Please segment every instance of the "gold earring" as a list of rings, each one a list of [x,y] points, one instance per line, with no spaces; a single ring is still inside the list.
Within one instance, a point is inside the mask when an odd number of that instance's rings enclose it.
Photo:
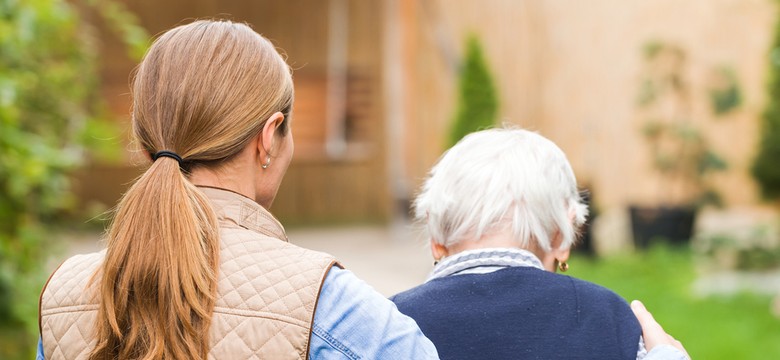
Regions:
[[[260,165],[262,169],[266,169],[270,166],[271,160],[271,159],[270,155],[267,155],[266,158],[266,163]]]
[[[558,269],[562,272],[566,272],[569,268],[569,266],[567,262],[563,261],[564,262],[558,262]]]

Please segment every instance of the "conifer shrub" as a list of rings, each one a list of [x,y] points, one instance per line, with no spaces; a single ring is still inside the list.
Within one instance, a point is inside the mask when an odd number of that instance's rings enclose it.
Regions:
[[[460,72],[458,91],[458,98],[456,114],[451,129],[448,145],[452,146],[465,136],[471,132],[491,127],[495,124],[498,108],[498,101],[493,78],[488,68],[479,39],[472,35],[467,39],[465,57]]]

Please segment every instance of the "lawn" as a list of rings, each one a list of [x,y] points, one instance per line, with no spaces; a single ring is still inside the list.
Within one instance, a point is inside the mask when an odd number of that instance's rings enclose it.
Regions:
[[[629,300],[638,299],[642,301],[666,330],[682,342],[693,359],[723,360],[746,359],[780,359],[780,320],[770,313],[770,297],[744,293],[728,296],[700,298],[691,293],[691,286],[696,276],[691,253],[688,249],[659,246],[642,253],[616,256],[597,260],[582,256],[574,256],[570,262],[571,268],[567,274],[608,287]]]

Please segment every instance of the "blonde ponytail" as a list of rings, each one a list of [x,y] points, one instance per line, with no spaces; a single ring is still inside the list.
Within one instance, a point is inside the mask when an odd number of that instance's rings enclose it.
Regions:
[[[214,306],[218,249],[218,236],[216,219],[206,199],[182,174],[176,160],[160,157],[130,189],[121,200],[108,235],[108,248],[104,264],[100,291],[102,301],[97,333],[101,335],[91,359],[162,359],[206,358],[208,348],[202,339],[208,339],[209,319]]]
[[[104,265],[96,278],[100,303],[96,327],[97,343],[89,359],[206,359],[209,348],[209,328],[215,302],[219,251],[219,234],[216,216],[204,194],[187,179],[187,170],[200,166],[218,166],[238,153],[262,128],[265,119],[275,112],[291,108],[293,95],[291,74],[288,67],[270,43],[245,25],[222,21],[200,21],[168,31],[154,43],[138,69],[133,87],[133,129],[139,143],[150,155],[162,150],[174,152],[183,159],[181,163],[170,157],[159,157],[121,198],[108,233],[108,244]]]

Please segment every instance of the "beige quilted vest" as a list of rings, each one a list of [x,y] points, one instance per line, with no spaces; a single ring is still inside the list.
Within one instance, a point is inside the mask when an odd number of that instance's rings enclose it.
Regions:
[[[218,215],[221,229],[221,247],[218,280],[218,294],[211,325],[209,359],[306,359],[314,311],[324,277],[335,262],[333,256],[300,248],[288,243],[283,227],[268,211],[249,199],[228,191],[211,188],[201,188],[211,200]],[[102,263],[105,252],[70,257],[53,275],[41,295],[41,331],[45,357],[50,360],[61,359],[86,359],[95,342],[93,331],[98,305],[88,284],[92,276]]]

